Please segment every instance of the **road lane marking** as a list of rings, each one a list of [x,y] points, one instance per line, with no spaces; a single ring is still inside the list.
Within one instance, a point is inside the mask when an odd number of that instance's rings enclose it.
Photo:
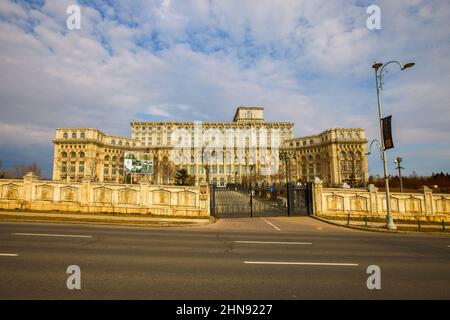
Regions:
[[[281,231],[281,229],[280,229],[269,221],[263,218],[263,220],[274,228],[279,231]]]
[[[0,256],[11,257],[16,257],[19,255],[17,254],[4,253],[0,253]]]
[[[244,261],[244,264],[258,264],[279,265],[295,265],[316,266],[359,266],[359,264],[351,263],[338,263],[310,262],[285,262],[265,261]]]
[[[92,236],[86,235],[74,235],[70,234],[65,235],[59,234],[44,234],[26,233],[13,233],[13,235],[31,236],[35,236],[54,237],[64,237],[83,238],[92,238]]]
[[[280,244],[297,245],[310,245],[313,243],[307,242],[287,242],[269,241],[235,241],[233,242],[238,243],[257,244]]]

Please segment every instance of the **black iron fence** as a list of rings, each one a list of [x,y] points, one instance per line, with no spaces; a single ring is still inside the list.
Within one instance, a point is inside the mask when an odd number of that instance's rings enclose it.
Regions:
[[[245,217],[278,216],[305,215],[312,214],[312,200],[311,185],[304,185],[300,186],[296,185],[260,186],[255,187],[236,185],[229,185],[226,187],[218,187],[211,185],[211,214],[216,217]]]

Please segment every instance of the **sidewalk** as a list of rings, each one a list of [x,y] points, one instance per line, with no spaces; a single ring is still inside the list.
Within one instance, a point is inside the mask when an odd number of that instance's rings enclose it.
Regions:
[[[35,212],[4,212],[0,211],[0,220],[5,221],[32,221],[84,223],[95,223],[118,224],[127,225],[150,226],[192,226],[203,225],[211,223],[210,218],[179,218],[157,217],[112,215],[98,214],[74,213],[57,213]]]
[[[383,232],[397,232],[420,233],[435,233],[446,234],[450,235],[450,226],[448,225],[445,226],[445,231],[444,233],[442,225],[432,224],[427,224],[423,222],[420,226],[420,231],[417,223],[405,223],[395,222],[398,230],[389,230],[385,228],[386,222],[372,222],[368,221],[366,226],[366,221],[352,221],[351,219],[349,225],[346,219],[330,219],[318,216],[312,216],[313,218],[335,225],[361,230]]]

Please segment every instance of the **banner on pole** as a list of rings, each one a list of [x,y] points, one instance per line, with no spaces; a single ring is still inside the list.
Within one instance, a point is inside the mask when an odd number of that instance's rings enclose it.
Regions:
[[[392,116],[389,116],[381,119],[382,123],[383,138],[384,144],[384,150],[394,148],[393,140],[392,135],[391,124]]]

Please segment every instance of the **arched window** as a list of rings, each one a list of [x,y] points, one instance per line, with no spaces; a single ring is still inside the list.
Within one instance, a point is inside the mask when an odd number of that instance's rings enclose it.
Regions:
[[[84,152],[80,152],[79,155],[80,158],[84,158],[85,157],[85,153]]]
[[[110,161],[110,156],[109,155],[105,155],[104,160],[105,161]]]
[[[70,157],[70,158],[75,159],[76,157],[76,153],[75,152],[71,152]]]
[[[341,139],[345,139],[345,137],[343,133],[340,133],[339,138]]]
[[[129,142],[125,142],[125,146],[129,146]]]
[[[116,162],[117,160],[117,156],[113,156],[112,159],[113,162]]]
[[[311,140],[309,142],[310,145],[314,144],[314,142],[315,141]]]
[[[68,133],[66,132],[64,133],[63,134],[63,139],[68,139]]]
[[[118,144],[120,146],[122,146],[122,141],[119,141]]]
[[[115,140],[111,140],[111,144],[114,145],[115,145]]]
[[[347,139],[350,139],[348,140],[352,139],[352,134],[350,133],[347,134]]]
[[[85,134],[83,131],[80,135],[81,140],[82,139],[85,139]]]
[[[77,138],[77,134],[75,133],[76,132],[72,133],[71,137],[73,138],[71,139],[76,139]]]
[[[67,158],[67,153],[66,152],[62,152],[61,154],[61,158]]]

